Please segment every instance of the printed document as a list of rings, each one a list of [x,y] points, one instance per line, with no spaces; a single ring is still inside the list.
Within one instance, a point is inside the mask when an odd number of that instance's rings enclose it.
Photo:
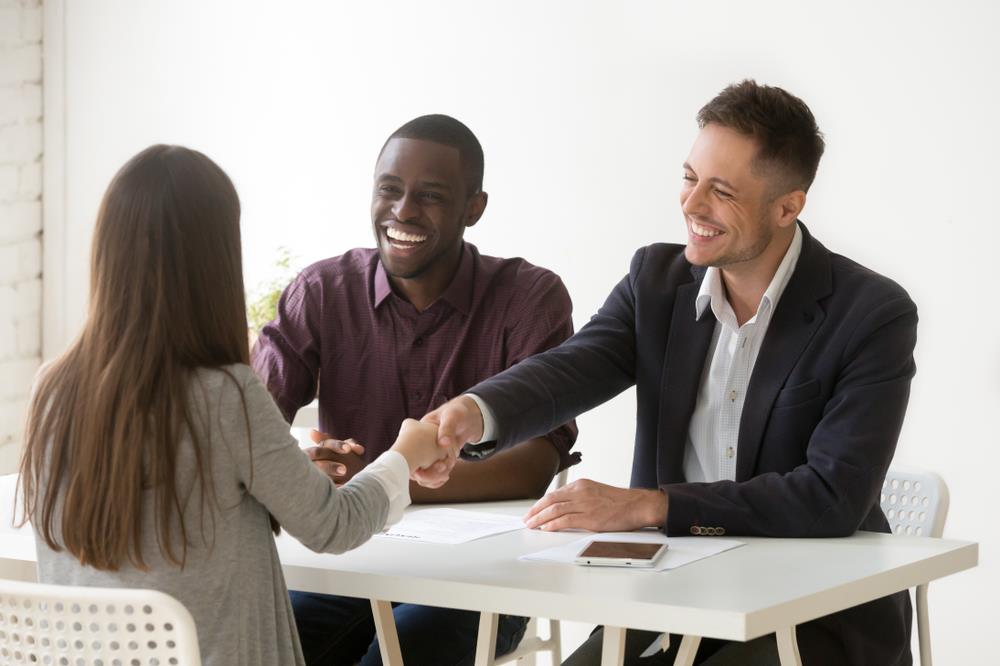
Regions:
[[[438,508],[407,512],[400,521],[375,537],[438,544],[459,544],[482,538],[526,528],[521,517],[501,514],[494,514],[446,508]]]

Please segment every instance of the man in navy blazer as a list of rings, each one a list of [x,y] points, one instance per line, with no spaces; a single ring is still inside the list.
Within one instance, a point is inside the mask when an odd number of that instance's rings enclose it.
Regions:
[[[561,346],[533,357],[484,382],[425,417],[439,424],[439,442],[479,456],[550,430],[635,385],[637,390],[637,420],[631,486],[626,490],[582,479],[547,495],[528,512],[528,525],[545,530],[576,528],[613,532],[655,525],[669,535],[800,537],[841,537],[859,530],[890,531],[878,504],[881,484],[891,461],[905,413],[914,364],[917,312],[906,292],[894,282],[824,248],[798,219],[823,151],[823,140],[808,106],[783,90],[746,81],[728,87],[698,113],[700,133],[683,168],[681,204],[688,231],[688,245],[656,244],[638,250],[628,272],[590,322]],[[804,664],[910,666],[910,599],[905,591],[798,626],[797,637]],[[778,664],[773,636],[744,643],[702,641],[697,664]],[[628,631],[625,663],[672,663],[674,650],[636,661],[656,636],[650,632]],[[599,662],[601,631],[596,632],[566,663],[583,664]]]

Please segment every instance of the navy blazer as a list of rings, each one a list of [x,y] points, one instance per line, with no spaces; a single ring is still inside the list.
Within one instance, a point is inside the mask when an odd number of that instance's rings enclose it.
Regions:
[[[687,262],[682,245],[654,244],[636,251],[629,272],[586,326],[560,346],[533,357],[470,389],[490,406],[498,425],[499,448],[543,434],[636,385],[637,417],[631,485],[638,488],[662,488],[668,496],[667,535],[708,533],[776,537],[843,537],[859,530],[890,531],[879,505],[880,487],[892,458],[905,413],[914,366],[917,314],[915,305],[901,286],[842,256],[831,253],[802,227],[802,253],[770,322],[751,377],[740,424],[735,482],[687,483],[682,462],[692,413],[716,320],[709,308],[697,319],[695,301],[705,270]],[[911,609],[907,591],[798,626],[798,640],[804,664],[909,666]]]

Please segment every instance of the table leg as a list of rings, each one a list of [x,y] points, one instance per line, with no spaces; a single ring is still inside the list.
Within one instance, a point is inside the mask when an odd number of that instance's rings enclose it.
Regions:
[[[494,613],[482,612],[480,616],[476,651],[475,656],[475,666],[493,666],[495,662],[495,650],[498,627],[498,615]]]
[[[674,666],[692,666],[700,644],[701,636],[684,635],[682,639],[674,662]]]
[[[802,663],[798,648],[796,636],[796,628],[793,624],[792,626],[779,630],[775,632],[780,662],[781,666],[802,666]]]
[[[603,630],[602,655],[601,666],[623,666],[626,630],[626,628],[618,627],[605,626]]]
[[[372,599],[371,604],[382,662],[384,666],[402,666],[403,662],[391,602]]]

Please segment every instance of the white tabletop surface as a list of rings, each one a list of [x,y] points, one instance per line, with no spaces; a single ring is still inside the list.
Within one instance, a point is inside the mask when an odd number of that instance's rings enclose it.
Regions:
[[[747,545],[671,571],[653,572],[519,561],[518,556],[581,538],[578,532],[552,534],[523,530],[455,546],[373,539],[356,550],[342,555],[315,554],[285,534],[277,542],[288,587],[327,593],[559,619],[738,640],[746,640],[976,566],[979,546],[970,542],[864,533],[841,539],[742,539]],[[25,577],[25,567],[34,561],[34,539],[30,531],[10,528],[10,503],[13,481],[0,477],[0,576]],[[531,502],[464,505],[460,507],[521,515]]]

